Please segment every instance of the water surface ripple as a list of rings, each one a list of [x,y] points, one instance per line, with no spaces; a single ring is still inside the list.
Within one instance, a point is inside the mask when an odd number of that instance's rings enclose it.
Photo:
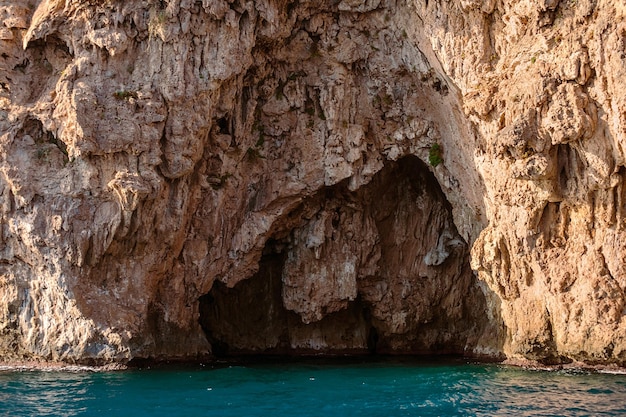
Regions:
[[[293,363],[254,363],[196,368],[172,368],[94,373],[44,372],[0,372],[0,416],[280,416],[385,416],[626,416],[626,376],[566,371],[530,371],[505,366],[451,362],[422,363],[394,360],[371,362],[308,361]]]

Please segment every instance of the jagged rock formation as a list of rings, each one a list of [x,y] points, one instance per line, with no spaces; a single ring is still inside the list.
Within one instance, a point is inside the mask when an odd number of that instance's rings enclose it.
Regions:
[[[0,351],[4,359],[27,358],[87,362],[125,361],[142,357],[193,357],[217,350],[450,351],[554,362],[626,363],[626,242],[624,212],[626,98],[624,6],[603,0],[338,1],[49,0],[25,2],[0,0],[0,56],[0,220]],[[249,323],[242,305],[259,320]],[[259,304],[248,299],[259,292]]]
[[[231,289],[217,283],[210,293],[200,299],[200,320],[213,347],[224,353],[321,353],[471,353],[481,336],[491,337],[484,314],[486,308],[484,295],[477,286],[469,265],[468,246],[455,231],[449,210],[434,178],[417,158],[412,156],[388,164],[366,185],[351,193],[345,182],[320,190],[289,215],[290,220],[266,243],[258,273]]]

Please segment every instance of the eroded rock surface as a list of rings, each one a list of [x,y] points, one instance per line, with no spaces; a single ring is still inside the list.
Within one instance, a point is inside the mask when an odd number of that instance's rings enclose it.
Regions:
[[[373,1],[190,1],[0,0],[0,221],[0,350],[4,359],[27,358],[79,362],[125,361],[143,357],[191,358],[211,352],[211,340],[218,349],[279,349],[413,351],[452,351],[554,362],[626,363],[626,282],[624,216],[626,84],[624,6],[607,0]],[[263,304],[250,306],[265,334],[228,329],[228,320],[210,320],[237,306],[221,304],[227,298],[238,304],[258,292]],[[396,188],[415,177],[426,179],[428,169],[438,183],[403,194]],[[408,163],[417,173],[400,173]]]
[[[449,207],[434,178],[423,163],[415,157],[408,157],[396,162],[390,162],[366,185],[352,193],[344,182],[322,190],[306,201],[291,214],[291,230],[279,230],[266,244],[259,270],[253,277],[230,289],[218,284],[201,302],[201,322],[213,345],[219,347],[222,353],[365,353],[445,353],[472,354],[482,337],[492,342],[495,330],[485,316],[485,298],[470,269],[468,247],[454,228]]]

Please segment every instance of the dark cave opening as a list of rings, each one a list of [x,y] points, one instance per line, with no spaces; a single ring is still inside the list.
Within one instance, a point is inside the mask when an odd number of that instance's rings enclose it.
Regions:
[[[469,265],[469,249],[452,222],[451,208],[432,173],[418,157],[410,156],[387,164],[368,184],[351,192],[344,183],[322,189],[287,216],[290,220],[267,241],[257,272],[231,289],[217,281],[210,292],[200,298],[200,324],[216,356],[269,354],[290,355],[323,354],[469,354],[486,326],[485,301]]]
[[[280,355],[305,354],[362,354],[371,352],[368,346],[359,344],[357,349],[347,345],[339,346],[338,341],[342,339],[364,338],[358,334],[366,329],[364,311],[359,300],[355,300],[346,310],[333,313],[316,323],[304,324],[297,314],[286,309],[282,301],[282,291],[281,272],[285,261],[286,253],[277,252],[278,248],[269,241],[257,273],[230,289],[222,283],[216,282],[210,292],[200,298],[200,323],[211,346],[213,355],[217,357],[264,354]],[[312,334],[337,335],[333,339],[336,345],[321,345],[311,346]],[[297,346],[293,346],[294,341],[300,342]]]

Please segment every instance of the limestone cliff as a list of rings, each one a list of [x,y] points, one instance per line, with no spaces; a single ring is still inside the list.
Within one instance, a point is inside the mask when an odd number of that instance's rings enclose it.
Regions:
[[[626,365],[626,29],[624,4],[605,0],[327,0],[61,0],[21,1],[0,0],[0,354],[4,358],[98,363],[143,358],[191,358],[213,353],[280,352],[447,352],[538,360],[545,363],[578,361]]]

